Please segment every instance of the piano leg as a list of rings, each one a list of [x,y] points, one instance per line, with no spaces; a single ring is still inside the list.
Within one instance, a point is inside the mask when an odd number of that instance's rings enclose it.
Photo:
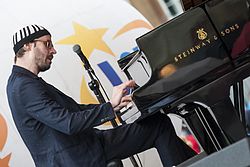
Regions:
[[[218,151],[231,144],[245,137],[246,135],[244,128],[237,116],[237,115],[229,97],[228,97],[209,107],[198,103],[189,103],[178,109],[177,114],[184,118],[184,120],[188,126],[190,130],[194,135],[200,145],[207,154],[210,154],[216,151]]]
[[[212,106],[211,105],[211,109],[215,115],[216,119],[228,138],[231,144],[244,138],[245,136],[246,138],[246,132],[242,123],[239,118],[235,109],[229,97],[227,97]]]

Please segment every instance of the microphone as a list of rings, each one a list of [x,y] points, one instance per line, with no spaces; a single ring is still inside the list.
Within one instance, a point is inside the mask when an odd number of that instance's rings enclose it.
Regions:
[[[73,50],[80,58],[84,65],[85,69],[90,71],[93,72],[93,69],[92,69],[88,60],[81,50],[81,49],[80,45],[77,44],[73,46]]]

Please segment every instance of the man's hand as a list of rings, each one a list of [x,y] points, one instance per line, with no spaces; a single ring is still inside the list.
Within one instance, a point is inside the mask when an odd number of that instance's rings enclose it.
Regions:
[[[135,85],[135,81],[131,80],[130,80],[128,81],[127,81],[119,85],[114,87],[111,99],[110,98],[110,102],[115,112],[116,111],[117,111],[128,104],[128,103],[132,101],[131,95],[126,95],[128,90],[128,89],[125,88],[133,88]]]
[[[128,105],[132,100],[132,96],[131,95],[127,95],[123,97],[122,98],[120,104],[115,107],[114,106],[114,111],[118,111],[122,108]]]

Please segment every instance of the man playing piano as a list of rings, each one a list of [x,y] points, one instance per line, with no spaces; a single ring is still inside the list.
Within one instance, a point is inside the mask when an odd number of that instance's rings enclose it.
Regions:
[[[116,159],[123,159],[153,147],[157,149],[162,162],[165,167],[176,165],[195,155],[194,151],[187,146],[176,134],[170,120],[167,116],[160,114],[147,118],[139,123],[127,124],[108,130],[98,130],[95,127],[115,118],[115,112],[123,107],[131,101],[131,96],[124,96],[127,87],[132,87],[135,85],[134,81],[128,81],[118,86],[114,87],[113,94],[109,102],[102,104],[79,104],[71,98],[43,80],[38,74],[49,69],[51,65],[53,57],[56,52],[51,39],[51,35],[44,27],[36,25],[30,25],[21,29],[14,34],[13,39],[15,58],[12,72],[8,80],[7,91],[8,99],[12,114],[17,128],[24,142],[28,148],[37,167],[54,167],[58,166],[63,167],[105,167],[109,161]]]

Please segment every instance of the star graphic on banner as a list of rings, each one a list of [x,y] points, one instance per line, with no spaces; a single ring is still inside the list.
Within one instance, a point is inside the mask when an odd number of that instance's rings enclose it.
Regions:
[[[11,155],[11,153],[2,159],[0,157],[0,166],[3,167],[9,167],[9,162]]]
[[[97,49],[107,53],[113,56],[115,56],[111,49],[109,47],[102,38],[108,29],[106,28],[89,29],[77,23],[73,23],[73,25],[75,33],[71,36],[65,38],[55,43],[60,44],[78,44],[81,46],[82,50],[87,58],[89,58],[94,50],[95,49]]]
[[[6,144],[8,133],[8,129],[7,124],[3,116],[0,114],[0,133],[1,131],[0,140],[0,151],[2,151],[4,147],[5,143]]]

